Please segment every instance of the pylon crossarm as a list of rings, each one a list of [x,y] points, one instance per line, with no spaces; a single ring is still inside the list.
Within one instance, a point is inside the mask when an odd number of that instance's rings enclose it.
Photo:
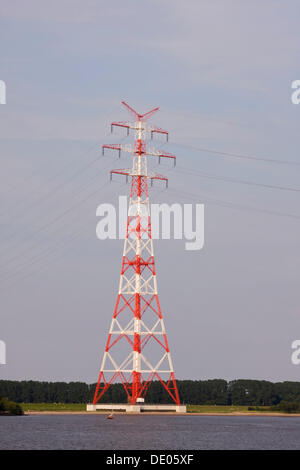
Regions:
[[[107,149],[116,150],[119,152],[119,156],[120,156],[122,151],[123,152],[134,154],[138,154],[139,150],[130,145],[116,144],[106,144],[102,145],[102,152],[104,156],[104,150]],[[157,150],[152,148],[149,150],[143,149],[142,154],[148,156],[153,156],[158,157],[160,164],[161,158],[165,158],[172,159],[174,162],[174,166],[176,166],[176,156],[173,154],[159,150]]]
[[[109,172],[112,173],[124,175],[129,176],[130,174],[130,170],[128,169],[114,169]]]
[[[125,175],[126,177],[126,182],[128,181],[128,177],[130,174],[130,170],[126,169],[114,169],[116,170],[111,170],[110,173],[110,181],[112,181],[112,175],[114,174]]]
[[[119,159],[121,155],[121,145],[119,144],[105,144],[103,145],[102,146],[102,155],[106,154],[105,153],[105,149],[117,150],[119,154]]]
[[[158,157],[159,160],[158,160],[160,164],[161,158],[165,158],[172,159],[174,163],[174,168],[176,165],[176,156],[170,153],[159,150],[152,149],[150,150],[151,151],[147,150],[147,155],[151,156],[155,156]]]
[[[160,128],[158,128],[152,127],[154,128],[150,128],[149,130],[151,134],[151,141],[153,138],[153,134],[158,133],[156,134],[161,134],[166,135],[166,140],[168,143],[169,136],[169,132]]]
[[[168,188],[168,178],[160,174],[156,173],[153,172],[150,176],[149,174],[149,178],[151,181],[151,187],[152,185],[154,180],[158,180],[165,181],[166,183],[166,188]]]
[[[104,154],[105,149],[118,150],[119,152],[119,157],[121,153],[122,152],[130,153],[134,153],[136,152],[134,148],[130,145],[112,144],[103,144],[102,147],[102,152],[103,156]]]
[[[127,137],[129,134],[129,130],[131,129],[135,129],[136,131],[136,127],[131,124],[132,123],[126,122],[112,122],[111,125],[111,133],[113,133],[113,128],[115,127],[119,127],[126,128],[127,132]]]

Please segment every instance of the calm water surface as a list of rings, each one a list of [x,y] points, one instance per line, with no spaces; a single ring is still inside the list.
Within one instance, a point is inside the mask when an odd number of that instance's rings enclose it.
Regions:
[[[300,417],[267,417],[253,416],[249,417],[229,416],[156,416],[147,415],[135,416],[117,415],[114,420],[107,420],[105,415],[33,415],[17,417],[0,417],[0,449],[114,449],[118,450],[125,449],[133,450],[138,449],[165,450],[198,449],[300,449]]]

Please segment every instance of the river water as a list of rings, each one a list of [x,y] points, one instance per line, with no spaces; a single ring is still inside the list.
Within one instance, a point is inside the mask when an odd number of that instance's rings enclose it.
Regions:
[[[106,415],[36,415],[9,417],[0,416],[0,449],[77,449],[136,450],[149,449],[153,450],[210,449],[300,449],[300,417],[224,416],[214,416],[116,415],[114,420],[107,420]]]

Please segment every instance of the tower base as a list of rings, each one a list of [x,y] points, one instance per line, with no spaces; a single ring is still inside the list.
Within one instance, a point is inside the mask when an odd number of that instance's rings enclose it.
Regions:
[[[168,404],[165,405],[161,404],[137,404],[133,405],[124,403],[126,404],[87,404],[86,411],[118,411],[130,413],[151,412],[171,412],[186,413],[186,405],[182,405]]]

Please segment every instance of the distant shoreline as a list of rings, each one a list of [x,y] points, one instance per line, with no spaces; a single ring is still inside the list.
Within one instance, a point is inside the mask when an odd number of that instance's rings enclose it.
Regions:
[[[274,417],[300,417],[300,413],[289,413],[267,412],[257,412],[229,412],[225,413],[211,412],[190,412],[186,413],[166,412],[147,412],[137,413],[115,412],[112,414],[117,415],[157,415],[184,416],[259,416],[263,417],[267,416]],[[82,411],[24,411],[24,415],[64,415],[106,415],[110,413],[107,411],[98,411],[94,412]]]

